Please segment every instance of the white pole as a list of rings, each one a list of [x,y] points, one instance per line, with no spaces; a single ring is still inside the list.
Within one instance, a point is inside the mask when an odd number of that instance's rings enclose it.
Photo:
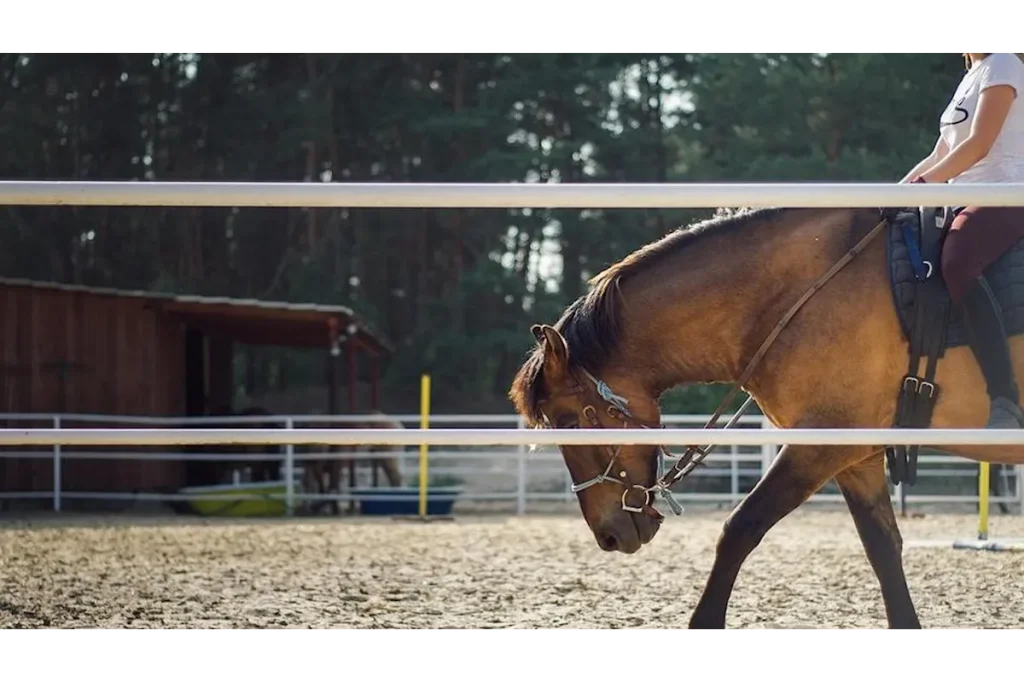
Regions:
[[[774,444],[765,443],[761,445],[761,479],[765,476],[769,469],[774,458],[775,452],[775,448]],[[761,429],[765,431],[770,430],[774,430],[774,426],[766,415],[761,417]]]
[[[525,515],[526,507],[526,495],[527,473],[526,465],[527,447],[523,444],[517,445],[517,501],[516,510],[518,515]],[[525,429],[525,421],[520,417],[517,421],[517,429]]]
[[[1024,184],[985,183],[929,184],[863,183],[389,183],[118,182],[90,181],[0,181],[0,205],[291,207],[519,208],[707,208],[737,206],[760,207],[896,207],[932,205],[1024,206]]]
[[[730,450],[731,462],[730,480],[731,492],[731,501],[734,506],[740,500],[739,491],[739,479],[738,446],[732,445]]]
[[[780,429],[769,435],[760,430],[685,429],[634,430],[624,429],[559,429],[529,430],[505,429],[412,429],[404,430],[370,429],[337,430],[325,429],[71,429],[0,429],[0,446],[105,445],[109,446],[142,445],[256,444],[389,445],[509,446],[534,444],[542,446],[623,445],[685,445],[689,444],[758,446],[778,440],[794,445],[877,445],[891,443],[914,443],[926,446],[986,445],[991,446],[1024,445],[1024,430],[941,429],[808,429]]]
[[[285,445],[285,465],[286,501],[286,515],[291,516],[294,512],[294,446],[291,442]],[[293,419],[289,417],[285,421],[285,430],[291,430],[294,428]]]
[[[62,506],[61,493],[62,486],[61,485],[62,478],[61,467],[62,463],[61,461],[62,449],[60,444],[55,443],[53,446],[53,501],[52,505],[55,512],[59,512]],[[59,430],[61,426],[61,420],[59,416],[54,416],[53,421],[53,426],[54,430]]]
[[[1019,498],[1020,505],[1019,506],[1019,514],[1024,515],[1024,465],[1016,465],[1016,481],[1017,491]]]

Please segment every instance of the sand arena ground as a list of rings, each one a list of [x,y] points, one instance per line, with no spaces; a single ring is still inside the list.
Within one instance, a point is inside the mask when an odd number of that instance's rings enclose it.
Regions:
[[[42,517],[0,520],[0,627],[473,627],[685,627],[711,565],[714,543],[727,512],[690,510],[683,517],[668,520],[654,542],[633,556],[600,552],[577,512],[539,516],[461,515],[454,521],[429,523],[362,518],[226,521],[160,517]],[[726,624],[730,627],[885,627],[880,591],[846,511],[801,509],[780,523],[748,560],[737,582]],[[909,546],[903,553],[910,587],[925,628],[971,627],[1024,628],[1024,553],[996,553]],[[905,540],[972,538],[976,528],[975,515],[932,514],[900,521]],[[994,516],[993,535],[1024,537],[1024,516]]]

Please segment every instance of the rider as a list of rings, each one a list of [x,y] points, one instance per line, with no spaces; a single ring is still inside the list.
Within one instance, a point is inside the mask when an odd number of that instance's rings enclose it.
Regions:
[[[919,163],[899,182],[926,183],[1023,183],[1024,178],[1024,56],[1011,53],[965,53],[966,72],[939,121],[939,137],[931,154]],[[971,348],[984,374],[990,399],[990,412],[987,428],[1024,428],[1024,415],[1014,374],[1001,310],[983,274],[990,265],[1024,236],[1024,207],[959,207],[944,242],[940,268],[954,305],[959,308]]]

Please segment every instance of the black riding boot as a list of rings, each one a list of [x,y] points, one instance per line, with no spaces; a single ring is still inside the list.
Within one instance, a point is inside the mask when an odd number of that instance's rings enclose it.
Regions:
[[[987,429],[1024,429],[1024,413],[1020,406],[1020,396],[1013,369],[1001,309],[984,276],[977,278],[963,299],[960,310],[968,336],[970,346],[980,366],[986,381],[990,402],[990,413]]]

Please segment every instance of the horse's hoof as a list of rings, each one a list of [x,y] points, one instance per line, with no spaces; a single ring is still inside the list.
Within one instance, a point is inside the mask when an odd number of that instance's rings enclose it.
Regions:
[[[720,630],[726,629],[724,619],[718,619],[711,617],[704,617],[698,614],[692,616],[687,629],[694,630],[707,630],[711,629]]]

